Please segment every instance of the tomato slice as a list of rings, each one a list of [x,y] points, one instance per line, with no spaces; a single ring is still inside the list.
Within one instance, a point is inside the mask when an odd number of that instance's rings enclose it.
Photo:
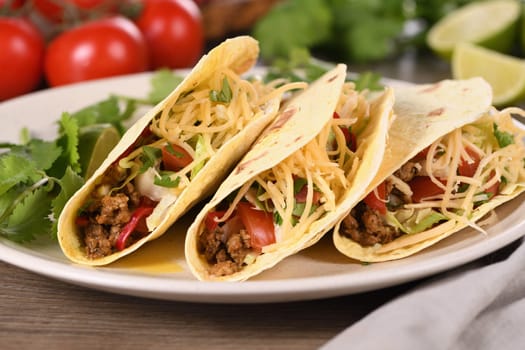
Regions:
[[[340,128],[343,133],[347,147],[353,152],[355,152],[357,148],[357,142],[355,134],[351,133],[350,129],[342,126]],[[338,113],[334,111],[333,116],[334,119],[339,119],[340,117]]]
[[[193,160],[191,156],[185,149],[180,146],[172,144],[168,144],[162,148],[162,160],[165,170],[173,171],[177,171],[183,168],[192,162]]]
[[[501,183],[500,181],[497,181],[495,184],[485,190],[485,192],[489,194],[491,198],[495,196],[499,193],[499,187]],[[491,173],[491,178],[496,175],[494,169]]]
[[[410,188],[413,192],[412,199],[413,202],[418,203],[424,198],[433,196],[444,193],[444,189],[443,189],[431,181],[430,177],[426,176],[415,176],[409,183]]]
[[[206,216],[205,221],[205,225],[208,232],[212,232],[213,231],[217,228],[218,224],[216,220],[222,217],[226,212],[227,211],[210,211]]]
[[[426,159],[427,156],[430,148],[430,146],[427,147],[416,154],[416,156],[412,159],[416,161]]]
[[[252,248],[259,250],[263,247],[270,244],[275,243],[275,234],[272,214],[256,208],[249,203],[245,202],[240,202],[237,207],[238,212],[243,224],[250,235]]]
[[[386,184],[387,183],[383,182],[378,185],[375,191],[370,192],[364,199],[365,204],[370,208],[376,210],[383,215],[385,215],[387,211],[386,204]]]
[[[461,159],[461,160],[458,166],[458,174],[462,176],[469,177],[473,177],[478,167],[480,162],[480,155],[470,148],[466,148],[466,151],[473,160],[473,162],[472,163],[468,163],[465,159]]]
[[[305,203],[307,197],[308,187],[309,186],[305,185],[299,190],[299,192],[295,194],[295,199],[297,203]],[[312,200],[312,204],[318,204],[321,197],[321,193],[317,191],[314,190],[313,193]]]

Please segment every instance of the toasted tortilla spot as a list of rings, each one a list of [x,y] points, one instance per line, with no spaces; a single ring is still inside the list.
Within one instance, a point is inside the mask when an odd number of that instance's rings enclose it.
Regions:
[[[438,108],[434,110],[433,110],[427,114],[428,117],[439,116],[443,114],[445,110],[445,108],[443,107],[439,108]]]
[[[262,152],[257,156],[253,158],[247,160],[237,165],[235,172],[237,174],[242,172],[247,168],[248,168],[251,163],[253,163],[262,158],[264,158],[268,156],[268,152]]]
[[[270,132],[279,129],[284,125],[285,125],[288,120],[299,111],[298,110],[294,105],[290,108],[285,110],[275,121],[268,129],[267,132]]]
[[[328,79],[328,82],[331,82],[338,78],[338,75],[335,75],[331,77]]]
[[[439,82],[434,84],[433,84],[421,90],[420,89],[420,93],[431,93],[437,90],[441,87],[441,82]]]

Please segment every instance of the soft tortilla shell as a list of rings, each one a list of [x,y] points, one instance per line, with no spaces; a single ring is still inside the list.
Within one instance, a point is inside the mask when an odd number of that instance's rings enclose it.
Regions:
[[[210,202],[203,208],[190,228],[186,237],[185,251],[187,262],[193,274],[200,280],[219,281],[242,281],[272,267],[285,258],[315,243],[337,222],[340,209],[326,215],[312,225],[297,241],[277,244],[267,247],[264,254],[258,256],[255,262],[244,267],[240,272],[227,276],[217,277],[208,273],[209,265],[198,251],[198,236],[203,231],[205,215],[231,193],[254,176],[272,167],[305,145],[317,135],[332,117],[346,74],[346,66],[340,65],[311,85],[309,89],[299,95],[285,108],[257,142],[236,167],[230,176],[226,179]],[[350,185],[349,190],[338,206],[342,209],[349,208],[361,195],[377,170],[383,153],[386,140],[386,134],[393,104],[393,92],[389,89],[373,104],[371,120],[359,141],[358,152],[362,163]],[[297,111],[292,116],[290,111]]]
[[[108,264],[134,251],[147,242],[161,236],[174,222],[194,205],[197,201],[210,193],[225,176],[228,170],[239,160],[256,138],[275,116],[278,110],[280,101],[275,100],[268,104],[265,114],[251,122],[246,128],[231,139],[210,159],[187,188],[181,194],[160,216],[161,220],[151,233],[125,249],[100,259],[89,259],[86,255],[76,227],[75,220],[79,210],[95,187],[97,181],[107,168],[135,141],[150,122],[159,112],[175,103],[181,94],[191,90],[204,80],[213,75],[218,68],[227,67],[239,74],[244,73],[254,66],[258,57],[259,49],[257,41],[247,35],[234,38],[226,40],[203,57],[173,92],[136,122],[126,133],[104,162],[84,186],[71,197],[61,214],[58,224],[58,239],[63,253],[72,261],[80,264],[97,266]]]
[[[395,88],[396,100],[394,107],[396,118],[389,131],[387,146],[384,158],[377,175],[371,183],[366,193],[368,193],[395,171],[403,164],[432,143],[438,138],[460,127],[476,121],[480,117],[490,108],[492,95],[489,85],[481,77],[462,81],[447,80],[431,85],[418,85]],[[364,247],[339,233],[339,222],[334,231],[333,240],[336,248],[345,255],[356,260],[370,262],[378,262],[404,258],[424,249],[468,226],[465,222],[449,221],[421,234],[405,235],[392,242],[398,247],[390,250],[387,244],[382,247]],[[476,221],[498,206],[514,198],[522,192],[525,184],[513,188],[512,194],[500,195],[475,210],[470,221]],[[426,234],[423,241],[412,243],[414,239],[419,240]]]

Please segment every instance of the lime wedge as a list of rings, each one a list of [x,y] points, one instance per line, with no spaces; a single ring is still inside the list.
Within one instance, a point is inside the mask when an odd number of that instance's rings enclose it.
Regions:
[[[489,0],[487,1],[480,1],[471,3],[451,12],[435,24],[430,30],[427,37],[427,43],[432,50],[446,59],[450,59],[453,50],[456,45],[461,42],[468,42],[482,46],[501,52],[509,52],[515,42],[518,22],[522,11],[520,1],[518,0]]]
[[[117,129],[110,124],[96,124],[80,128],[79,134],[79,147],[80,163],[82,167],[82,174],[85,179],[89,178],[102,163],[109,153],[120,140],[120,135]]]
[[[458,45],[454,51],[452,59],[452,74],[455,79],[465,79],[478,76],[483,78],[492,86],[493,92],[493,104],[497,106],[507,105],[520,99],[525,96],[525,60],[504,54],[478,46],[471,44],[463,43]]]

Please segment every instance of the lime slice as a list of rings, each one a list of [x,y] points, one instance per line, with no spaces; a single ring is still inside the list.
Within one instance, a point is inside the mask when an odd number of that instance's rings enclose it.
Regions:
[[[469,42],[501,52],[509,52],[515,41],[518,22],[521,14],[521,3],[517,0],[489,0],[471,3],[456,10],[451,12],[435,24],[430,30],[427,37],[427,43],[431,49],[444,58],[450,59],[452,53],[455,46],[461,42]]]
[[[117,129],[110,124],[96,124],[80,128],[79,134],[79,145],[80,163],[82,167],[82,174],[85,179],[89,178],[102,163],[109,153],[120,140],[120,135]]]
[[[458,45],[454,51],[452,59],[452,74],[455,79],[465,79],[473,77],[482,77],[492,86],[493,92],[493,104],[497,106],[507,105],[520,99],[525,96],[525,60],[504,54],[478,46],[465,43]]]

